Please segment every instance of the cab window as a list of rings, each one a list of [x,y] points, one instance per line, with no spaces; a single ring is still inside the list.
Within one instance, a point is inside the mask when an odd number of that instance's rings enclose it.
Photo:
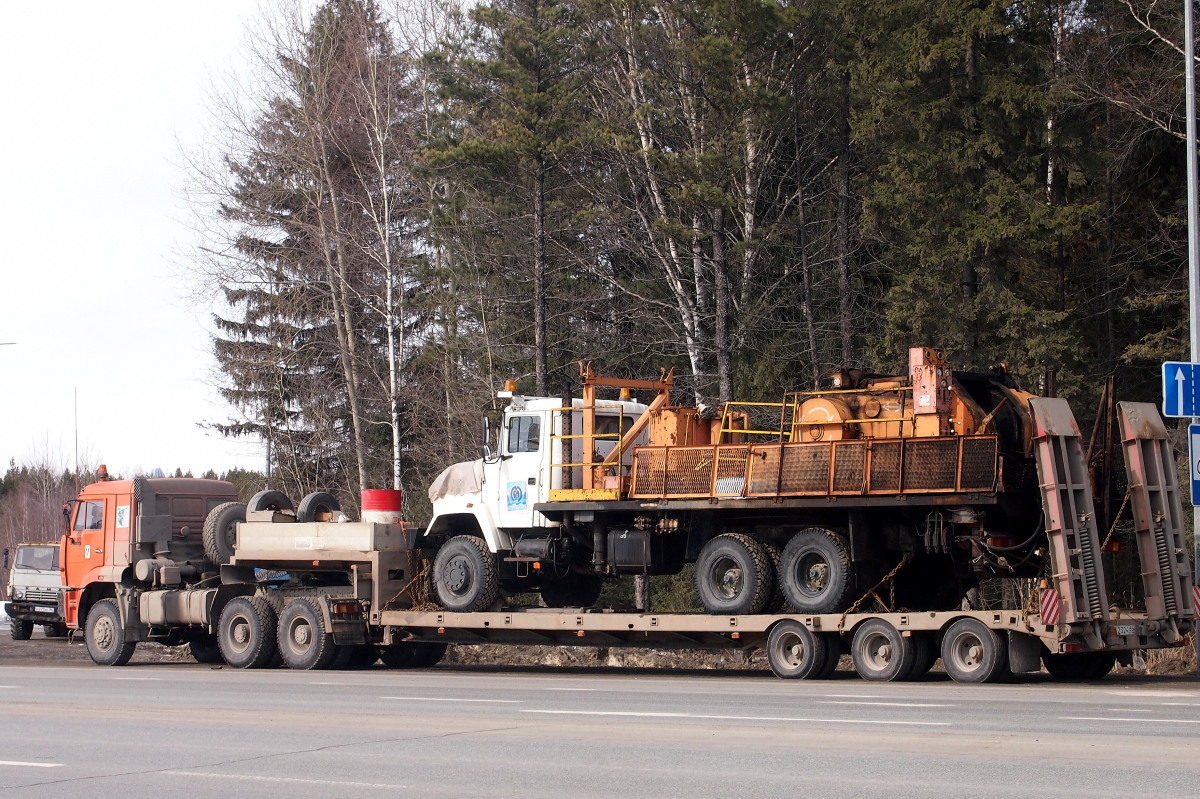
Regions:
[[[74,529],[78,531],[85,530],[97,530],[102,529],[103,523],[104,503],[101,499],[81,503],[77,506]]]
[[[540,418],[535,416],[517,416],[510,418],[508,435],[507,448],[509,453],[534,452],[538,451],[540,440]]]

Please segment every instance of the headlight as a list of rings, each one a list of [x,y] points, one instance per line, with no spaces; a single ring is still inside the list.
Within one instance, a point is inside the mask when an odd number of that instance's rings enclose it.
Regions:
[[[16,600],[23,600],[25,597],[25,589],[22,587],[16,587],[10,586],[10,590],[12,593],[12,598]]]

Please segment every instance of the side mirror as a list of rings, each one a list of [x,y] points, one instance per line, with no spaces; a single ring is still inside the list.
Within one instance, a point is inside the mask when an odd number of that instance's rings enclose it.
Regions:
[[[10,549],[6,548],[3,553],[3,564],[2,568],[6,571],[9,567],[10,563]]]
[[[481,447],[480,445],[481,458],[485,461],[490,461],[492,457],[490,442],[491,437],[490,420],[486,413],[482,416],[481,433]]]

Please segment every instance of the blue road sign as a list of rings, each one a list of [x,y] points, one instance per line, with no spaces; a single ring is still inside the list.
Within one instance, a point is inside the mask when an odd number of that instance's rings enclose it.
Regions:
[[[1200,364],[1177,362],[1165,362],[1162,367],[1163,387],[1163,415],[1169,417],[1200,417]]]
[[[1189,453],[1191,484],[1191,494],[1193,506],[1200,506],[1200,425],[1192,424],[1189,428]]]

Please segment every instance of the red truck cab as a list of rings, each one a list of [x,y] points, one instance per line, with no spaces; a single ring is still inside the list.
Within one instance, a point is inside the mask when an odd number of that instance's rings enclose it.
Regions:
[[[201,533],[209,509],[237,499],[235,487],[226,481],[190,478],[137,478],[133,480],[109,480],[102,466],[100,480],[85,487],[65,511],[67,528],[61,540],[61,564],[64,584],[72,587],[65,601],[65,618],[68,628],[82,629],[91,606],[101,599],[134,594],[148,582],[138,577],[138,572],[157,573],[145,564],[138,570],[139,561],[180,569],[185,575],[183,582],[191,582],[216,569],[205,557]]]

